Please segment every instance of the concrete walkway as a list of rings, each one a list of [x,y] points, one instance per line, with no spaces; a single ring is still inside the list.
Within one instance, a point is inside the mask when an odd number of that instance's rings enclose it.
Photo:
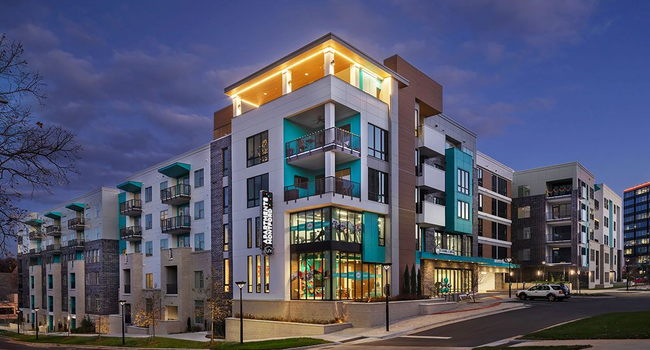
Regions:
[[[171,334],[156,334],[157,337],[171,338],[185,340],[204,342],[210,342],[209,334],[206,330],[201,332]],[[68,336],[68,332],[39,332],[39,335],[54,336]],[[125,336],[132,338],[145,338],[150,337],[150,335],[144,334],[132,334],[126,333]],[[89,337],[97,337],[96,333],[87,334],[75,333],[71,333],[70,336]],[[121,337],[122,333],[112,333],[110,334],[101,334],[102,337]],[[0,329],[9,331],[16,332],[16,327],[12,327],[0,326]],[[36,331],[24,330],[21,326],[21,334],[27,334],[34,335]],[[215,341],[222,341],[224,340],[215,338]]]
[[[451,323],[508,311],[526,308],[524,304],[508,302],[507,297],[495,296],[488,296],[480,299],[473,303],[469,302],[462,302],[457,309],[436,314],[420,316],[397,321],[390,324],[390,331],[386,333],[385,326],[381,326],[370,328],[350,328],[337,332],[320,336],[312,336],[312,337],[340,343],[348,343],[359,344],[368,341],[372,341],[400,336],[417,331],[440,326]]]
[[[593,350],[631,350],[650,349],[650,339],[586,339],[582,340],[556,340],[534,341],[526,341],[510,346],[514,348],[525,346],[548,346],[571,345],[591,345]]]

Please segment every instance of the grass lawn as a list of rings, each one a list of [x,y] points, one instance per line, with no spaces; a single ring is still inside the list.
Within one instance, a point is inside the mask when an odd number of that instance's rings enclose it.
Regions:
[[[561,340],[568,339],[650,339],[650,311],[644,311],[640,312],[622,312],[605,314],[584,319],[561,325],[555,327],[525,335],[524,339],[538,340],[557,339]]]
[[[209,342],[201,342],[162,337],[148,338],[137,338],[127,337],[125,341],[127,347],[154,348],[181,348],[204,349],[235,350],[278,349],[284,349],[311,345],[324,344],[329,342],[323,340],[310,338],[293,338],[264,341],[253,341],[242,344],[234,342],[215,342],[211,348]],[[10,337],[18,341],[28,342],[49,343],[76,345],[122,346],[120,337],[103,337],[73,336],[69,337],[65,336],[54,336],[40,335],[38,340],[32,335],[20,335],[14,332],[0,331],[0,336],[5,336]]]
[[[589,345],[569,345],[567,346],[536,346],[510,347],[482,347],[472,349],[474,350],[511,350],[515,349],[520,350],[578,350],[592,347]]]

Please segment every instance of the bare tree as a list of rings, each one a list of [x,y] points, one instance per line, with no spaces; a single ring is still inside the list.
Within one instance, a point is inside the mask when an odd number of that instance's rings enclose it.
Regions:
[[[14,41],[9,41],[5,35],[0,35],[0,250],[6,253],[8,240],[13,238],[21,227],[26,211],[18,207],[16,202],[27,192],[33,193],[39,190],[50,191],[53,186],[68,182],[68,175],[75,170],[74,164],[81,149],[74,139],[74,135],[69,131],[57,125],[49,125],[32,117],[31,107],[43,103],[45,98],[43,78],[39,73],[31,70],[27,62],[23,57],[24,51],[22,44]]]
[[[162,299],[160,294],[160,290],[145,290],[143,297],[137,304],[134,319],[134,324],[139,327],[151,327],[152,331],[152,337],[155,337],[155,329],[157,321],[162,318]]]

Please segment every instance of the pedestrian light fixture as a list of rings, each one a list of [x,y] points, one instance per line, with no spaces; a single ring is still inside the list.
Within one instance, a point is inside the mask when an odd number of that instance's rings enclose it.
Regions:
[[[121,307],[122,321],[122,345],[125,345],[125,308],[126,300],[119,300],[119,303]]]
[[[386,313],[385,311],[386,322],[385,320],[386,328],[386,332],[390,331],[389,330],[389,306],[390,288],[390,284],[388,278],[388,272],[390,268],[390,264],[385,264],[384,263],[383,268],[385,272],[386,283],[385,288],[385,307]]]
[[[240,299],[240,313],[239,311],[240,317],[240,344],[243,344],[243,288],[246,284],[246,282],[242,281],[238,281],[240,282],[235,282],[239,289]]]

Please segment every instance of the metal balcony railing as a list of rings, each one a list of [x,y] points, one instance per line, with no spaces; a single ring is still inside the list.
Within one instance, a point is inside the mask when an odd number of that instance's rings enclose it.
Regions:
[[[344,179],[335,177],[325,177],[323,178],[319,178],[312,181],[286,186],[284,190],[284,199],[287,201],[328,193],[333,193],[360,199],[360,185],[359,183]]]
[[[142,227],[138,225],[139,226],[133,226],[125,227],[120,229],[120,235],[121,239],[126,240],[138,240],[142,238]]]
[[[84,240],[82,239],[71,239],[73,240],[69,240],[67,244],[68,247],[73,247],[77,250],[81,249],[82,251],[84,247]]]
[[[333,146],[349,150],[356,152],[360,152],[360,137],[346,130],[335,127],[331,127],[331,128],[320,130],[288,142],[285,145],[285,155],[287,158],[310,152],[316,150],[324,149],[329,146]]]
[[[161,202],[165,204],[176,205],[183,204],[189,202],[191,194],[191,186],[187,184],[178,184],[161,190],[160,193]]]
[[[68,220],[68,229],[75,230],[77,231],[84,230],[86,226],[85,219],[82,217],[79,217]]]
[[[49,225],[51,226],[47,226],[45,229],[47,235],[56,236],[60,236],[61,234],[61,226],[57,225]]]
[[[162,233],[175,234],[187,233],[191,228],[191,217],[188,215],[181,215],[163,219],[161,219],[161,229]]]
[[[61,250],[61,245],[57,243],[58,244],[55,244],[47,245],[46,250],[49,251],[56,252]]]
[[[120,203],[120,213],[121,215],[132,216],[136,216],[141,214],[142,212],[142,200],[138,199],[132,199],[126,201],[122,203]]]
[[[28,236],[30,240],[39,240],[43,238],[43,233],[40,229],[38,230],[30,231]]]
[[[555,186],[548,189],[546,193],[547,197],[555,197],[569,195],[572,193],[572,186],[570,185],[563,185],[559,186]]]

